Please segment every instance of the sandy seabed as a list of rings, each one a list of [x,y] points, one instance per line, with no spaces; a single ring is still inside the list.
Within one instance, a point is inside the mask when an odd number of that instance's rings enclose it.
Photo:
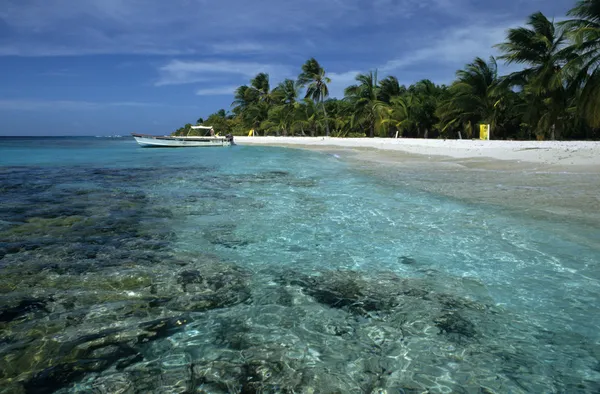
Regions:
[[[328,147],[351,149],[375,149],[380,151],[425,156],[429,159],[440,161],[447,159],[493,159],[509,162],[494,164],[509,166],[522,162],[554,167],[555,171],[559,167],[592,167],[588,170],[600,170],[600,142],[584,141],[501,141],[427,139],[338,138],[324,137],[235,137],[236,143],[244,145],[268,145],[295,146],[313,149]],[[397,156],[397,161],[403,161],[407,157]],[[385,157],[389,160],[395,158],[389,155]]]
[[[565,220],[578,220],[596,228],[600,227],[600,142],[590,141],[504,141],[421,139],[409,139],[306,137],[234,137],[237,145],[260,145],[307,149],[327,153],[354,164],[363,171],[398,182],[409,181],[411,185],[422,190],[472,202],[499,205],[536,215],[553,215]]]

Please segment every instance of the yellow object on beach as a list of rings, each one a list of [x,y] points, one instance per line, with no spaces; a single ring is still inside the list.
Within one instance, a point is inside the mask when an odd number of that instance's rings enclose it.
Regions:
[[[480,140],[489,140],[490,138],[490,125],[488,124],[480,124]]]
[[[248,134],[248,136],[254,136],[254,129],[252,129]]]

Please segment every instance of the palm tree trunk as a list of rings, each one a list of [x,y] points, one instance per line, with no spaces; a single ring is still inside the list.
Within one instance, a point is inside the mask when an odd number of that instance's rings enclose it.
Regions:
[[[326,136],[329,136],[330,132],[329,127],[327,120],[327,114],[324,103],[323,99],[321,99],[321,102],[323,110],[326,129]]]
[[[424,134],[424,139],[427,139],[428,137],[428,128],[426,128]]]

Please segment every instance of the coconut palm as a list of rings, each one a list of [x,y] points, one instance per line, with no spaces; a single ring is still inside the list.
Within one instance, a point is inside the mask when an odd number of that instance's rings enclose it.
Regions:
[[[264,102],[271,103],[269,75],[266,73],[258,73],[250,82],[251,88],[255,90],[259,100]]]
[[[252,105],[258,102],[259,98],[256,90],[251,88],[246,85],[242,85],[235,90],[234,96],[234,100],[231,105],[233,108],[233,112],[238,115],[241,114],[248,108]]]
[[[263,101],[250,105],[248,108],[246,108],[242,114],[242,118],[244,125],[248,128],[256,129],[254,130],[259,133],[262,129],[262,125],[268,118],[270,108],[269,104]]]
[[[527,27],[509,29],[506,42],[496,45],[504,54],[498,58],[505,60],[507,64],[522,64],[528,67],[520,71],[515,72],[505,77],[504,82],[509,86],[519,86],[528,89],[532,98],[544,104],[545,109],[544,116],[540,116],[535,123],[538,130],[544,132],[547,126],[550,130],[551,140],[558,136],[566,119],[569,105],[569,93],[566,88],[565,74],[561,71],[567,61],[566,53],[562,51],[565,41],[565,35],[554,23],[546,18],[541,12],[533,13],[528,19]],[[532,106],[537,107],[540,103],[532,103]]]
[[[369,131],[369,137],[373,139],[376,129],[381,130],[382,122],[385,116],[387,110],[387,106],[383,101],[379,100],[380,87],[377,78],[377,71],[372,71],[366,74],[359,74],[355,77],[358,84],[350,86],[345,89],[345,95],[347,100],[353,105],[354,113],[354,124],[364,124]]]
[[[575,75],[574,84],[583,87],[580,94],[578,110],[592,127],[600,127],[600,90],[600,0],[580,0],[573,9],[566,14],[574,19],[563,21],[560,25],[565,28],[574,43],[570,48],[578,56],[569,62],[567,68],[573,69]]]
[[[274,103],[281,104],[286,104],[293,105],[296,101],[298,97],[298,92],[299,88],[296,82],[290,79],[286,79],[281,82],[275,87],[271,93],[272,99]]]
[[[303,63],[302,72],[298,77],[297,81],[299,86],[307,88],[305,98],[309,98],[316,102],[321,104],[325,120],[327,115],[324,103],[325,98],[329,97],[329,93],[327,84],[331,82],[330,78],[327,77],[324,68],[318,63],[316,59],[312,58]],[[329,136],[329,125],[325,121],[326,131],[326,135]]]
[[[497,65],[495,58],[491,56],[488,62],[478,57],[473,62],[469,64],[462,70],[457,71],[457,80],[449,87],[449,97],[441,102],[437,109],[436,113],[440,119],[441,131],[446,132],[450,129],[461,127],[469,134],[473,130],[473,126],[480,122],[491,123],[493,131],[496,127],[498,122],[498,115],[501,107],[502,93],[506,92],[505,88],[499,86],[499,81]]]
[[[401,96],[402,94],[406,93],[406,86],[400,85],[397,78],[393,76],[389,76],[379,81],[379,100],[388,104],[390,104],[392,98]]]
[[[417,120],[413,110],[418,106],[418,99],[415,95],[409,94],[391,98],[390,106],[387,112],[387,117],[382,122],[383,124],[392,126],[396,130],[399,132],[401,137],[409,130],[417,127]]]
[[[408,89],[407,94],[412,97],[411,112],[416,120],[416,136],[420,137],[422,132],[423,138],[428,138],[430,133],[435,127],[439,120],[436,115],[436,110],[439,104],[441,95],[445,88],[441,88],[428,79],[424,79],[412,85]]]
[[[295,117],[292,126],[294,130],[299,131],[303,136],[308,131],[312,137],[320,133],[320,131],[324,129],[327,124],[327,119],[322,115],[322,111],[319,111],[319,104],[310,98],[304,98],[302,101],[295,103]]]
[[[338,137],[343,137],[348,135],[352,131],[351,127],[352,115],[354,113],[352,104],[346,100],[330,99],[325,102],[330,124],[331,124],[331,135]]]

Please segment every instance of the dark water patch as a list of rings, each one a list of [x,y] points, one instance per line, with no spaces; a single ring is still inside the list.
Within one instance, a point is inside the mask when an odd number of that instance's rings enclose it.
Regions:
[[[167,222],[174,219],[173,212],[148,195],[147,185],[169,175],[169,171],[91,169],[87,168],[32,168],[13,171],[3,168],[0,172],[0,185],[6,186],[0,194],[0,262],[0,301],[3,306],[0,312],[0,384],[9,384],[17,390],[52,392],[86,376],[102,373],[111,368],[124,369],[141,361],[143,346],[179,332],[173,321],[184,321],[166,305],[196,292],[184,292],[176,282],[176,274],[185,264],[195,270],[206,265],[183,262],[172,257],[171,244],[176,238]],[[234,304],[238,299],[231,292],[243,292],[243,283],[233,280],[226,286],[208,270],[206,287],[212,291],[204,309]]]
[[[219,225],[213,226],[203,232],[203,236],[212,244],[222,246],[226,248],[233,249],[249,245],[252,242],[247,238],[241,237],[236,231],[237,226],[233,224],[221,224]]]
[[[479,289],[461,278],[407,278],[388,272],[368,273],[324,270],[307,274],[285,269],[268,269],[253,274],[235,265],[206,256],[200,260],[181,255],[157,266],[137,268],[104,278],[89,273],[82,282],[113,295],[110,301],[101,301],[79,290],[61,316],[76,316],[75,311],[83,312],[84,318],[61,330],[67,337],[57,346],[43,347],[55,364],[30,374],[29,382],[46,382],[69,393],[81,388],[103,390],[114,387],[141,392],[187,392],[192,389],[207,392],[479,392],[539,391],[543,386],[583,391],[593,388],[594,382],[577,382],[558,363],[550,373],[548,361],[540,359],[537,348],[519,340],[518,327],[507,329],[507,323],[519,318],[488,303],[473,301],[470,288]],[[12,345],[21,343],[20,353],[28,354],[37,351],[40,339],[27,340],[11,337]],[[547,332],[542,340],[551,347],[564,343],[558,334]],[[534,379],[530,376],[559,376],[560,383]],[[591,350],[586,361],[597,360]],[[58,310],[55,299],[47,308]],[[72,374],[74,366],[85,374]],[[578,346],[584,337],[572,342]],[[92,359],[90,364],[77,364]]]
[[[262,186],[285,185],[300,188],[312,188],[318,186],[319,180],[313,177],[300,177],[289,172],[283,171],[266,171],[249,174],[224,175],[216,184],[225,182],[227,184],[241,186]]]
[[[193,319],[187,316],[179,316],[140,323],[137,330],[133,327],[128,328],[107,330],[95,334],[85,335],[61,346],[58,354],[59,364],[49,367],[34,375],[23,383],[23,387],[27,393],[51,393],[74,382],[91,373],[100,373],[112,366],[117,370],[122,370],[144,360],[143,349],[149,343],[172,335],[180,330]]]
[[[19,302],[18,305],[12,306],[5,306],[0,309],[0,322],[11,322],[17,318],[29,313],[39,312],[49,312],[46,308],[47,301],[39,299],[24,299]]]
[[[400,256],[398,260],[400,264],[407,265],[413,265],[417,263],[416,259],[413,258],[409,256]]]
[[[198,312],[230,307],[249,300],[251,296],[248,286],[249,274],[237,266],[217,261],[213,258],[195,259],[178,259],[163,257],[159,264],[120,266],[118,271],[102,266],[81,272],[60,269],[61,265],[25,274],[12,265],[5,271],[1,281],[10,283],[13,290],[3,295],[2,302],[8,306],[1,311],[3,329],[0,333],[0,340],[7,344],[0,349],[0,370],[6,371],[1,379],[13,380],[20,376],[27,391],[43,384],[55,390],[87,376],[103,373],[111,368],[126,369],[143,362],[145,347],[156,341],[175,335],[193,321],[193,317],[180,312]],[[29,291],[43,297],[35,299],[26,298]],[[19,363],[13,362],[17,356]]]
[[[473,338],[476,334],[475,325],[465,318],[458,312],[446,312],[434,319],[434,322],[441,332],[448,335],[452,338],[458,337],[459,339],[466,338],[466,339]]]
[[[378,277],[367,277],[362,273],[351,271],[324,271],[314,275],[307,275],[297,272],[284,274],[280,279],[283,283],[301,287],[305,293],[313,297],[319,302],[334,308],[345,309],[355,314],[367,315],[371,312],[384,312],[392,310],[403,302],[406,297],[417,298],[426,302],[435,302],[442,310],[462,308],[487,309],[485,305],[456,296],[434,292],[428,283],[421,279],[407,279],[392,273],[385,273]]]

